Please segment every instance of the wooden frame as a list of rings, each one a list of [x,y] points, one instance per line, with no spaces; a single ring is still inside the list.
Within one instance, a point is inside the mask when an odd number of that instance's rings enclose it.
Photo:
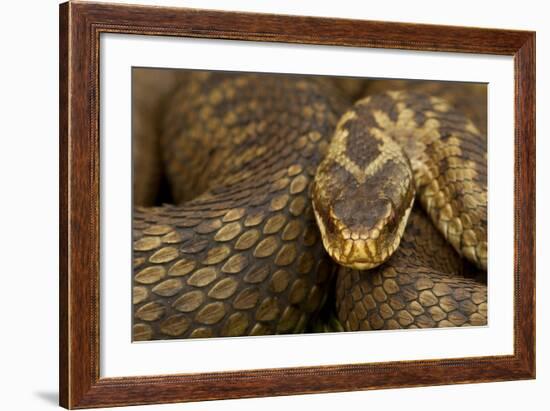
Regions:
[[[525,379],[535,378],[535,33],[531,32],[337,19],[210,11],[187,9],[71,2],[60,5],[60,405],[69,408],[81,408],[312,393]],[[493,54],[513,56],[515,67],[515,263],[514,355],[506,356],[312,367],[173,375],[147,377],[100,378],[99,367],[99,93],[99,58],[100,34],[107,32],[167,36],[266,41],[346,46]]]

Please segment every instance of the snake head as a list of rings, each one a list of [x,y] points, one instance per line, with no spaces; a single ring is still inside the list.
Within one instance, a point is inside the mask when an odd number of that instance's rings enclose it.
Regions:
[[[327,204],[321,205],[314,201],[314,213],[318,224],[325,249],[334,261],[343,266],[361,270],[371,269],[385,262],[397,249],[404,231],[414,200],[414,195],[406,195],[401,204],[396,204],[389,198],[379,194],[376,190],[370,191],[369,184],[365,184],[360,187],[354,188],[343,188],[333,201]]]
[[[410,164],[399,146],[383,136],[373,136],[368,131],[368,125],[354,123],[365,121],[348,114],[345,124],[338,127],[326,157],[317,169],[312,192],[313,208],[325,249],[334,261],[344,266],[361,270],[371,269],[385,262],[399,246],[414,200],[415,188]]]

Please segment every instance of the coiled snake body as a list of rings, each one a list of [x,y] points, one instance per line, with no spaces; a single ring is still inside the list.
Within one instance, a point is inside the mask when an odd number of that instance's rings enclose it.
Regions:
[[[158,148],[174,204],[160,207],[137,207],[134,213],[133,340],[270,334],[303,332],[322,317],[321,309],[328,298],[345,330],[470,325],[487,323],[486,286],[469,275],[475,270],[458,253],[483,270],[486,266],[486,139],[474,124],[443,100],[417,93],[391,92],[361,99],[353,106],[333,82],[326,79],[246,74],[218,74],[197,72],[186,76],[177,92],[162,106]],[[416,195],[427,213],[412,205]]]

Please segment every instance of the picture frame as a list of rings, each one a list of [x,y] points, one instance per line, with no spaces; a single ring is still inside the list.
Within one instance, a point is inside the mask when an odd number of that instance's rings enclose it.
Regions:
[[[84,408],[312,393],[528,379],[535,378],[535,36],[535,32],[292,16],[211,11],[179,8],[71,2],[60,5],[60,405],[67,408]],[[254,41],[441,52],[478,53],[514,57],[514,134],[514,354],[464,358],[403,361],[193,373],[183,373],[155,376],[102,378],[100,372],[100,186],[100,121],[99,98],[101,33]]]

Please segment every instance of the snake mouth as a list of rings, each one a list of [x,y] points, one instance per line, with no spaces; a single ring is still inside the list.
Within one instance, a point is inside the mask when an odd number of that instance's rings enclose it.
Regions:
[[[327,218],[322,218],[316,209],[314,201],[313,207],[314,213],[325,249],[334,261],[343,266],[359,270],[368,270],[376,267],[387,261],[398,248],[414,202],[414,195],[408,207],[404,211],[400,219],[396,221],[392,217],[383,221],[370,229],[356,230],[351,230],[347,227],[334,215],[329,210]],[[393,216],[393,210],[389,210],[387,216]]]
[[[372,239],[364,240],[346,240],[343,245],[332,246],[326,250],[331,257],[341,265],[354,269],[361,270],[366,270],[374,268],[384,263],[395,251],[399,245],[400,241],[400,236],[396,236],[393,240],[391,244],[383,246]]]

